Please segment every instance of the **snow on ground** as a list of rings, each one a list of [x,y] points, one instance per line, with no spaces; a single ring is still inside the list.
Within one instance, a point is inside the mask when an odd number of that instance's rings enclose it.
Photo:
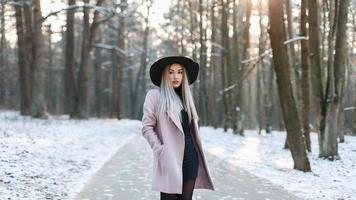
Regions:
[[[53,116],[48,120],[20,116],[19,112],[0,110],[0,199],[73,199],[93,174],[113,156],[115,152],[136,135],[141,133],[141,121],[132,120],[99,119],[79,120],[72,120],[65,116]],[[329,200],[347,200],[356,199],[356,153],[356,137],[345,136],[346,142],[339,145],[340,160],[332,162],[318,158],[317,134],[311,134],[312,144],[312,152],[309,156],[313,173],[304,173],[293,169],[293,162],[289,151],[283,149],[285,138],[285,132],[273,132],[273,134],[266,134],[258,135],[257,131],[247,130],[244,137],[210,127],[201,127],[200,132],[205,150],[232,164],[242,168],[257,176],[271,181],[303,199],[314,200],[318,199]]]
[[[274,131],[272,134],[264,134],[258,135],[257,131],[251,130],[245,131],[245,137],[232,134],[232,131],[224,132],[222,128],[216,129],[209,127],[200,127],[200,134],[203,140],[203,145],[205,150],[232,164],[242,168],[257,176],[268,180],[275,184],[279,185],[294,194],[304,199],[313,200],[321,199],[326,200],[356,200],[356,137],[350,136],[345,136],[345,143],[339,144],[339,153],[342,159],[332,162],[324,159],[318,158],[318,149],[317,134],[311,134],[312,148],[312,153],[309,154],[309,160],[313,172],[305,173],[293,169],[293,162],[290,151],[283,149],[286,133]]]
[[[113,156],[116,151],[137,134],[140,130],[141,122],[132,120],[101,119],[75,120],[68,119],[68,116],[51,116],[49,120],[41,119],[36,119],[20,116],[19,112],[0,110],[0,199],[73,199],[76,194],[96,171],[107,161]]]

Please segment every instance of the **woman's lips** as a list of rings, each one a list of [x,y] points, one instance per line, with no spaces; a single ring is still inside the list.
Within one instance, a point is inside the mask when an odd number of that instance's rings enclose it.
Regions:
[[[178,81],[173,81],[173,84],[178,84],[180,82]]]

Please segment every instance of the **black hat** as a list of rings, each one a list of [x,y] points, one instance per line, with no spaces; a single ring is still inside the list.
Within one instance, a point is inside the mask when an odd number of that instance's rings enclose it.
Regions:
[[[168,56],[170,57],[165,57],[161,58],[152,64],[150,70],[150,76],[153,83],[154,84],[160,87],[161,82],[162,74],[166,66],[176,63],[180,64],[185,68],[188,78],[189,84],[192,84],[197,78],[199,70],[199,64],[195,62],[191,59],[183,56]]]

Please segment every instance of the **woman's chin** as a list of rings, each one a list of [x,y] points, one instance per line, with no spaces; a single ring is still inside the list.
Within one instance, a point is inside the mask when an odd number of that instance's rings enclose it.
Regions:
[[[177,88],[181,85],[176,84],[178,85],[174,85],[173,83],[173,87],[176,88]]]

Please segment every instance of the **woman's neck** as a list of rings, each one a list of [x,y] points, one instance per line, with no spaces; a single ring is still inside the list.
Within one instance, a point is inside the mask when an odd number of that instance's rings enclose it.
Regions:
[[[182,85],[178,86],[180,87],[174,88],[174,89],[177,95],[183,100],[182,93]]]

